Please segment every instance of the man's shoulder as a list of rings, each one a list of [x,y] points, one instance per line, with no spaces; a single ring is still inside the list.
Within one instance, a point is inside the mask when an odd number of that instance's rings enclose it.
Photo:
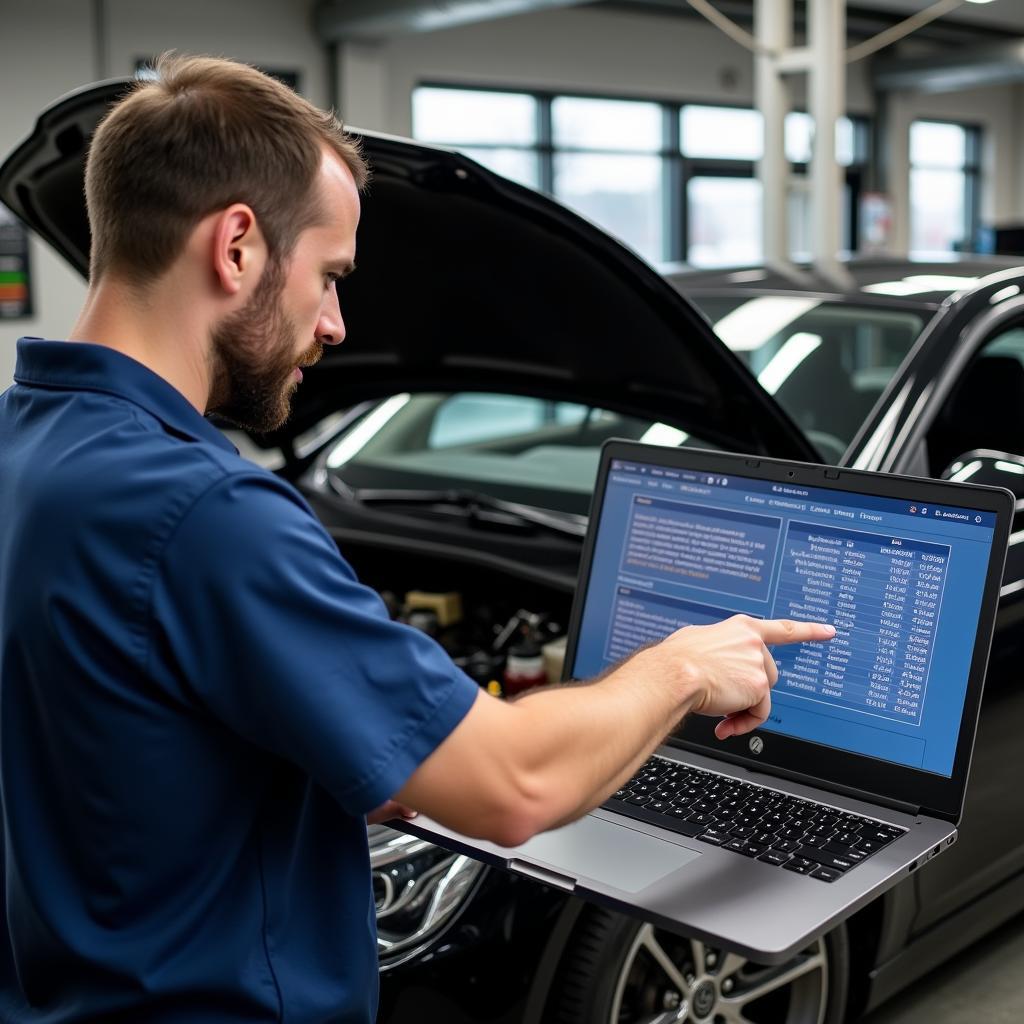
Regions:
[[[231,513],[243,506],[242,516],[236,516],[235,527],[270,507],[278,514],[313,515],[295,488],[266,469],[241,456],[232,446],[178,433],[148,411],[115,396],[104,396],[94,415],[79,413],[77,436],[71,437],[66,430],[41,431],[32,468],[25,467],[22,511],[48,536],[89,537],[105,545],[117,544],[134,551],[141,563],[160,557],[162,550],[187,519],[220,520],[227,529]],[[74,530],[68,530],[67,513],[75,509]],[[90,403],[88,394],[74,397],[77,403]]]

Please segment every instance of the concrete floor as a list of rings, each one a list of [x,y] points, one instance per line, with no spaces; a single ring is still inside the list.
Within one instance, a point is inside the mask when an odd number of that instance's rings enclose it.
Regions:
[[[857,1024],[1022,1024],[1024,1016],[1024,916],[1004,926],[957,958],[943,965],[875,1012],[862,1018]]]

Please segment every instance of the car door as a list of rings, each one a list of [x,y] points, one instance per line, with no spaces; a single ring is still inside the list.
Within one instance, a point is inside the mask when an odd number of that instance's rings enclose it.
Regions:
[[[1019,298],[1019,286],[1002,280],[990,283],[960,309],[945,312],[946,331],[932,331],[931,351],[920,352],[918,363],[893,389],[897,399],[889,409],[889,444],[880,446],[874,458],[894,471],[1011,486],[1024,498],[1024,463],[1024,305]],[[1018,510],[1004,574],[998,618],[959,839],[956,847],[915,875],[919,901],[914,930],[924,930],[1024,870],[1024,795],[1010,766],[1017,762],[1020,729],[1024,728],[1024,674],[1021,669],[1021,622],[1024,617],[1024,522]],[[998,475],[986,472],[986,467],[999,465]]]

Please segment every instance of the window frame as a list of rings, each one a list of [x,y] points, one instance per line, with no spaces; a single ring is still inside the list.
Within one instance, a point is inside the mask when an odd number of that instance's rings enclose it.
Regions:
[[[957,170],[964,174],[964,207],[963,240],[964,246],[960,253],[977,252],[981,219],[982,148],[984,126],[979,123],[939,117],[921,116],[912,119],[907,128],[907,177],[908,193],[913,170]],[[963,129],[965,133],[964,161],[962,165],[949,167],[926,163],[914,163],[910,142],[911,128],[918,123],[949,125]],[[913,205],[908,203],[908,235],[913,234]]]
[[[726,109],[753,109],[731,102],[690,99],[683,100],[647,95],[628,95],[585,90],[559,91],[488,83],[452,82],[441,79],[424,79],[415,83],[413,90],[424,88],[530,95],[536,102],[536,142],[531,146],[503,143],[473,143],[473,150],[512,149],[534,154],[537,162],[538,190],[556,199],[554,166],[556,155],[560,153],[646,155],[658,157],[662,162],[661,205],[663,252],[653,263],[687,263],[689,254],[689,232],[691,213],[687,199],[689,182],[693,177],[756,178],[756,161],[724,158],[688,157],[681,150],[681,112],[687,106],[716,107]],[[553,139],[552,102],[561,97],[657,104],[662,110],[662,145],[658,150],[644,150],[558,146]],[[849,235],[851,253],[859,246],[859,201],[870,164],[873,135],[871,119],[863,115],[847,115],[854,125],[854,161],[844,168],[844,181],[849,191],[845,227]],[[809,172],[809,163],[791,162],[790,173],[796,177],[806,177]]]

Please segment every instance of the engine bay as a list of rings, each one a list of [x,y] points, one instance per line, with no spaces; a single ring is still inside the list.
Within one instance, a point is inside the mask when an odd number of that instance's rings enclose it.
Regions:
[[[544,587],[530,580],[495,572],[493,568],[388,550],[374,546],[345,543],[342,552],[361,580],[379,593],[392,618],[428,633],[442,646],[457,665],[493,696],[511,696],[533,687],[558,682],[561,678],[567,625],[571,608],[571,594]]]

